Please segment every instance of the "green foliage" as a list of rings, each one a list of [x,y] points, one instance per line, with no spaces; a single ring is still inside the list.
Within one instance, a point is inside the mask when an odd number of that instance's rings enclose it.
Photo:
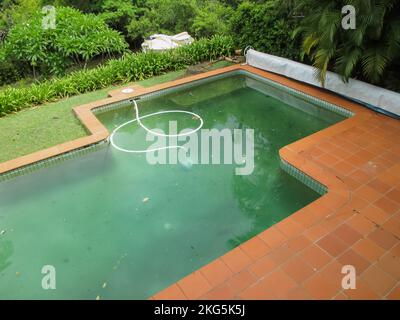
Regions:
[[[142,80],[157,75],[161,74],[167,71],[181,69],[186,65],[196,63],[207,60],[212,60],[222,56],[227,56],[231,55],[234,49],[233,41],[230,37],[216,36],[210,39],[201,39],[190,45],[181,47],[171,51],[160,53],[141,53],[125,54],[121,59],[111,60],[106,64],[95,69],[87,70],[81,70],[63,78],[57,78],[33,85],[29,87],[20,89],[8,88],[0,92],[0,116],[12,112],[25,108],[61,98],[70,96],[103,88],[113,84]]]
[[[114,29],[121,31],[124,35],[126,39],[130,39],[127,28],[132,19],[136,19],[136,13],[138,9],[133,3],[132,1],[122,0],[104,0],[102,6],[102,12],[99,16],[110,26]]]
[[[117,32],[107,27],[103,20],[92,14],[84,15],[75,9],[64,7],[58,7],[56,11],[56,29],[44,29],[42,26],[42,16],[41,12],[35,12],[32,18],[27,21],[16,24],[11,28],[6,38],[4,45],[8,58],[25,65],[32,67],[34,73],[37,69],[44,74],[60,75],[64,73],[67,67],[73,63],[87,62],[92,58],[99,55],[117,53],[123,52],[127,46],[122,36]]]
[[[274,0],[270,0],[260,3],[255,3],[246,1],[239,5],[237,9],[234,13],[231,20],[231,28],[235,38],[237,46],[243,49],[247,46],[251,46],[255,49],[271,54],[293,59],[298,58],[299,50],[297,44],[292,38],[292,34],[294,29],[294,24],[288,17],[281,13]]]
[[[44,4],[51,4],[58,6],[66,6],[78,9],[79,10],[86,13],[97,13],[101,11],[102,6],[105,0],[54,0],[52,4],[50,0],[46,0]]]
[[[359,77],[373,83],[384,83],[387,75],[393,76],[394,70],[398,70],[397,62],[400,57],[400,4],[398,0],[383,0],[321,1],[303,0],[298,3],[298,8],[307,14],[297,32],[303,35],[302,53],[310,58],[317,69],[317,77],[323,84],[327,70],[332,70],[340,74],[345,82],[351,77]],[[341,8],[349,3],[356,8],[356,30],[344,30],[341,26],[342,17]],[[396,84],[400,83],[399,75]]]
[[[197,13],[193,21],[193,24],[189,30],[191,30],[195,36],[208,37],[215,34],[224,35],[228,34],[230,32],[229,25],[229,20],[233,13],[233,8],[223,4],[217,0],[211,1],[205,1],[204,5],[200,5],[197,11]]]
[[[136,42],[140,41],[153,33],[163,33],[172,34],[184,31],[190,31],[197,9],[196,0],[146,0],[143,4],[136,12],[135,16],[127,27],[127,29],[132,40]]]
[[[7,32],[10,27],[14,24],[23,22],[31,18],[34,12],[38,11],[42,6],[42,0],[4,0],[0,5],[0,30]]]

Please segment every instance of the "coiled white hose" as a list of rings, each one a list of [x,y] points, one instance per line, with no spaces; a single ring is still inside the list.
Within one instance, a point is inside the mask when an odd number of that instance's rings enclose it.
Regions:
[[[201,129],[204,123],[202,118],[197,114],[193,112],[182,110],[171,110],[161,111],[153,113],[140,117],[139,112],[138,106],[135,100],[134,99],[130,100],[133,102],[135,111],[135,119],[126,122],[114,129],[110,137],[110,142],[113,147],[118,150],[123,152],[130,153],[145,153],[175,148],[185,149],[184,147],[177,145],[173,146],[169,146],[157,148],[141,150],[136,150],[126,149],[119,146],[115,143],[114,138],[116,133],[121,129],[131,123],[136,122],[145,130],[151,134],[162,137],[179,137],[192,135]],[[166,114],[169,113],[185,113],[196,117],[201,122],[197,128],[184,133],[174,134],[169,134],[159,133],[148,128],[141,122],[141,118],[142,119],[162,114]]]

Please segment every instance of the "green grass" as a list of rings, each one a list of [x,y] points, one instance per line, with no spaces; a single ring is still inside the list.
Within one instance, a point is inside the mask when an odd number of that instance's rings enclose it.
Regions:
[[[74,114],[72,109],[76,106],[106,98],[109,91],[121,87],[119,86],[114,86],[104,89],[76,96],[28,109],[25,109],[17,113],[8,115],[0,119],[0,163],[65,142],[87,135],[86,131]],[[144,80],[136,83],[145,87],[149,87],[161,83],[184,77],[186,74],[186,70],[180,70]],[[219,61],[206,69],[211,70],[231,65],[231,62]]]

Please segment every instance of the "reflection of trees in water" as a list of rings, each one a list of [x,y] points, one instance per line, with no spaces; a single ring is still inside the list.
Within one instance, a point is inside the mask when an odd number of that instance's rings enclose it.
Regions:
[[[232,239],[228,243],[230,247],[234,247],[247,240],[268,226],[274,223],[272,219],[273,215],[269,214],[271,198],[275,198],[276,189],[270,186],[275,186],[280,181],[277,181],[276,166],[272,163],[276,161],[274,156],[270,157],[266,157],[264,152],[261,153],[265,156],[257,156],[260,152],[256,149],[256,155],[255,168],[252,174],[247,176],[234,175],[232,186],[238,206],[243,214],[246,215],[249,220],[249,227],[247,232]]]
[[[13,246],[11,241],[0,240],[0,272],[4,271],[11,263],[11,261],[9,261],[14,251]]]

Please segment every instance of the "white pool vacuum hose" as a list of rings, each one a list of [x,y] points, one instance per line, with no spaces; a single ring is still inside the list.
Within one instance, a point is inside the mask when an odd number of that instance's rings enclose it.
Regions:
[[[138,105],[134,99],[131,100],[132,104],[133,103],[135,111],[135,119],[126,122],[114,129],[110,137],[110,142],[113,147],[118,150],[123,152],[130,153],[145,153],[163,150],[167,149],[176,148],[185,149],[184,147],[177,145],[173,146],[169,146],[157,148],[141,150],[137,150],[125,149],[117,145],[114,140],[115,135],[119,130],[128,125],[134,122],[138,122],[141,127],[149,133],[156,136],[165,137],[177,137],[188,136],[195,133],[201,129],[204,123],[202,118],[197,114],[193,112],[182,110],[171,110],[161,111],[153,113],[140,117]],[[200,123],[197,128],[184,133],[174,134],[169,134],[159,133],[148,128],[141,122],[141,119],[163,114],[167,114],[168,113],[183,113],[191,115],[199,119]]]

